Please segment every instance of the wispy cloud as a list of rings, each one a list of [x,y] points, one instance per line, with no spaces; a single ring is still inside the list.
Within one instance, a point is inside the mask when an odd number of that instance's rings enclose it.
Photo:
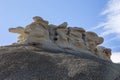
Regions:
[[[101,28],[105,31],[99,35],[104,36],[106,36],[115,33],[113,34],[120,35],[120,0],[109,0],[107,5],[103,12],[101,14],[105,16],[106,16],[106,17],[105,21],[100,24],[97,26],[92,29],[96,29]],[[120,36],[117,36],[117,38],[120,38]]]
[[[90,30],[94,30],[101,29],[103,30],[101,34],[99,35],[103,37],[110,36],[112,34],[117,35],[107,40],[106,43],[108,43],[115,40],[120,40],[120,0],[109,0],[107,6],[106,4],[106,8],[102,11],[101,15],[105,17],[105,20],[99,24],[95,27],[94,27]],[[111,57],[112,61],[116,63],[120,62],[120,52],[113,52]],[[115,46],[111,45],[111,48],[114,49],[120,48],[120,46],[118,45]]]
[[[116,36],[115,37],[108,40],[107,42],[114,41],[112,40],[119,39],[120,41],[120,0],[109,0],[109,1],[106,8],[105,9],[102,13],[102,15],[105,15],[106,17],[106,18],[105,22],[103,22],[96,27],[100,26],[99,27],[100,29],[100,27],[105,31],[99,35],[103,36],[107,36],[108,34],[108,36],[112,34],[116,34]],[[114,53],[114,51],[111,57],[112,61],[116,63],[120,62],[120,52]],[[117,48],[120,46],[116,46],[113,48]]]
[[[119,35],[117,35],[114,37],[109,39],[104,43],[108,43],[115,40],[119,39],[120,37]]]

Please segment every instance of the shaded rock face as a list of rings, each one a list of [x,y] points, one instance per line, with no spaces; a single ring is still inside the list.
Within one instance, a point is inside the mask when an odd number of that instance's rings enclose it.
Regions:
[[[84,53],[79,53],[72,51],[65,51],[63,52],[57,51],[41,48],[39,46],[29,45],[12,45],[8,46],[0,47],[0,80],[120,80],[120,66],[119,64],[115,64],[110,61],[101,59],[95,56]]]

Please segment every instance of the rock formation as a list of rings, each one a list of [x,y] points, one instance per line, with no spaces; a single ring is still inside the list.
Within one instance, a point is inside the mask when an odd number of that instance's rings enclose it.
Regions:
[[[96,55],[101,58],[103,59],[110,60],[111,54],[111,49],[103,47],[104,46],[97,46],[95,52],[96,50]],[[102,53],[102,54],[101,55],[101,53]]]
[[[19,44],[15,45],[11,45],[2,47],[0,47],[0,80],[120,80],[120,64],[116,64],[111,62],[111,61],[101,59],[89,54],[81,52],[71,51],[63,51],[47,50],[36,45],[28,44]]]
[[[95,33],[94,32],[86,31],[82,28],[76,27],[69,27],[67,26],[67,22],[64,22],[59,25],[50,24],[45,20],[40,17],[36,16],[32,18],[35,21],[25,27],[10,28],[9,31],[10,32],[19,34],[18,41],[15,43],[11,45],[5,46],[0,46],[0,80],[120,80],[120,64],[116,64],[112,62],[110,58],[111,54],[111,49],[98,45],[102,43],[103,43],[104,39],[100,37]]]
[[[105,55],[105,52],[103,51],[101,51],[101,49],[96,47],[100,44],[103,43],[104,39],[103,38],[98,36],[96,33],[88,31],[86,31],[82,28],[76,27],[68,27],[67,24],[68,26],[67,22],[63,22],[62,24],[58,25],[49,24],[49,22],[45,20],[38,16],[34,16],[36,17],[33,17],[34,22],[33,22],[25,27],[24,29],[24,27],[10,28],[9,31],[11,32],[20,34],[19,38],[18,39],[18,43],[15,44],[33,44],[42,45],[42,47],[51,49],[62,50],[62,51],[67,50],[72,50],[78,52],[86,52],[90,54],[98,57],[103,59],[103,58],[107,60],[110,60],[110,55]],[[111,51],[108,52],[111,53]]]
[[[26,30],[22,27],[18,27],[16,28],[11,28],[10,27],[9,32],[17,33],[21,36],[18,37],[18,43],[20,43],[24,41],[27,37],[27,35],[24,31]]]

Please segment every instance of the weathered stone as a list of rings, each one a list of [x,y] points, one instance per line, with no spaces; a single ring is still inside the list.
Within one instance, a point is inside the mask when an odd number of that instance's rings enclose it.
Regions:
[[[67,22],[63,22],[62,24],[58,25],[48,24],[48,21],[45,20],[38,16],[33,17],[34,22],[28,25],[24,28],[23,27],[11,28],[10,27],[9,32],[20,34],[19,39],[18,37],[18,42],[14,44],[8,46],[0,47],[0,80],[120,80],[120,64],[116,64],[112,62],[110,58],[111,56],[111,49],[103,47],[104,46],[99,46],[104,40],[103,38],[98,36],[96,33],[92,32],[86,32],[83,28],[73,27],[67,27]]]
[[[97,57],[102,58],[100,59],[111,60],[110,56],[111,58],[111,49],[103,47],[104,46],[97,46],[96,49],[95,54],[96,52]]]
[[[104,39],[103,38],[98,36],[96,33],[92,32],[88,32],[88,31],[86,32],[83,28],[73,27],[67,27],[67,22],[63,22],[63,23],[57,26],[58,25],[48,24],[49,22],[38,16],[34,16],[36,17],[33,17],[34,22],[33,22],[25,27],[25,28],[20,27],[14,28],[10,28],[9,31],[11,32],[20,34],[19,38],[18,39],[20,45],[20,43],[29,44],[27,43],[32,44],[36,44],[40,46],[38,47],[44,46],[44,48],[54,49],[64,51],[64,50],[68,50],[68,51],[70,50],[78,52],[85,52],[93,55],[97,55],[96,54],[95,50],[98,48],[96,48],[99,44],[103,43]],[[106,59],[111,56],[109,54],[110,53],[109,49],[106,48],[105,50],[103,49],[104,51],[106,51],[101,53],[105,54],[109,53],[108,54],[108,57],[103,57]],[[97,53],[101,52],[99,51],[99,49]],[[102,58],[101,56],[98,57]]]
[[[74,50],[80,51],[85,50],[83,51],[88,51],[88,50],[85,44],[83,37],[85,35],[83,35],[85,32],[86,31],[82,28],[72,27],[74,28],[70,27],[69,30],[69,35],[68,33],[69,37],[69,42],[73,47]]]
[[[88,48],[94,53],[94,51],[97,45],[98,45],[102,43],[103,43],[103,38],[102,37],[98,37],[98,35],[96,33],[92,32],[85,32],[85,42]]]
[[[56,44],[60,47],[64,49],[72,49],[71,45],[69,43],[69,38],[67,34],[68,33],[68,29],[63,27],[64,28],[57,28],[56,30],[56,34],[55,38],[56,38],[55,44]]]
[[[42,43],[47,40],[49,40],[49,36],[48,29],[46,29],[47,27],[46,28],[42,25],[38,23],[34,22],[32,23],[26,27],[25,32],[29,33],[29,34],[25,42],[26,43]]]
[[[16,33],[20,35],[18,38],[18,43],[22,42],[27,38],[28,34],[26,32],[25,34],[25,29],[22,27],[18,27],[16,28],[11,28],[10,27],[9,32]]]
[[[41,24],[43,27],[47,29],[48,27],[47,28],[48,24],[48,21],[45,20],[38,16],[34,16],[36,17],[33,17],[33,20],[37,23]]]
[[[58,28],[67,28],[68,23],[66,22],[61,23],[63,24],[58,25]]]

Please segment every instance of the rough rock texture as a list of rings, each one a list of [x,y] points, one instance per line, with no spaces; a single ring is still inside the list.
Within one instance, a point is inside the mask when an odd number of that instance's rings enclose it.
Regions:
[[[34,22],[33,22],[25,27],[10,28],[9,31],[10,32],[17,33],[21,35],[18,38],[18,42],[15,44],[39,44],[43,46],[45,47],[43,48],[48,48],[50,49],[63,51],[70,50],[80,52],[85,52],[89,54],[93,55],[106,60],[110,60],[111,52],[111,50],[107,48],[99,48],[99,44],[103,43],[104,39],[103,38],[98,36],[96,33],[88,31],[86,31],[82,28],[78,27],[68,27],[67,24],[68,26],[67,22],[63,22],[62,24],[58,25],[49,24],[49,22],[45,20],[38,16],[34,16],[36,17],[33,17]]]
[[[90,54],[84,53],[79,53],[74,51],[68,50],[70,51],[59,51],[47,49],[45,49],[42,47],[35,45],[24,45],[20,44],[18,45],[12,45],[8,46],[0,47],[0,80],[120,80],[120,64],[116,64],[111,62],[112,61],[105,60],[98,58],[97,57]]]
[[[110,58],[111,54],[111,49],[103,47],[104,46],[99,46],[99,44],[103,43],[104,39],[100,37],[95,33],[94,32],[86,31],[82,28],[74,27],[69,27],[67,26],[67,22],[63,22],[62,24],[58,25],[49,24],[49,22],[41,18],[41,17],[36,16],[32,18],[35,21],[25,27],[10,28],[9,31],[15,33],[19,34],[18,41],[18,42],[8,46],[1,46],[0,49],[0,80],[120,80],[120,64],[116,64],[112,62]]]

